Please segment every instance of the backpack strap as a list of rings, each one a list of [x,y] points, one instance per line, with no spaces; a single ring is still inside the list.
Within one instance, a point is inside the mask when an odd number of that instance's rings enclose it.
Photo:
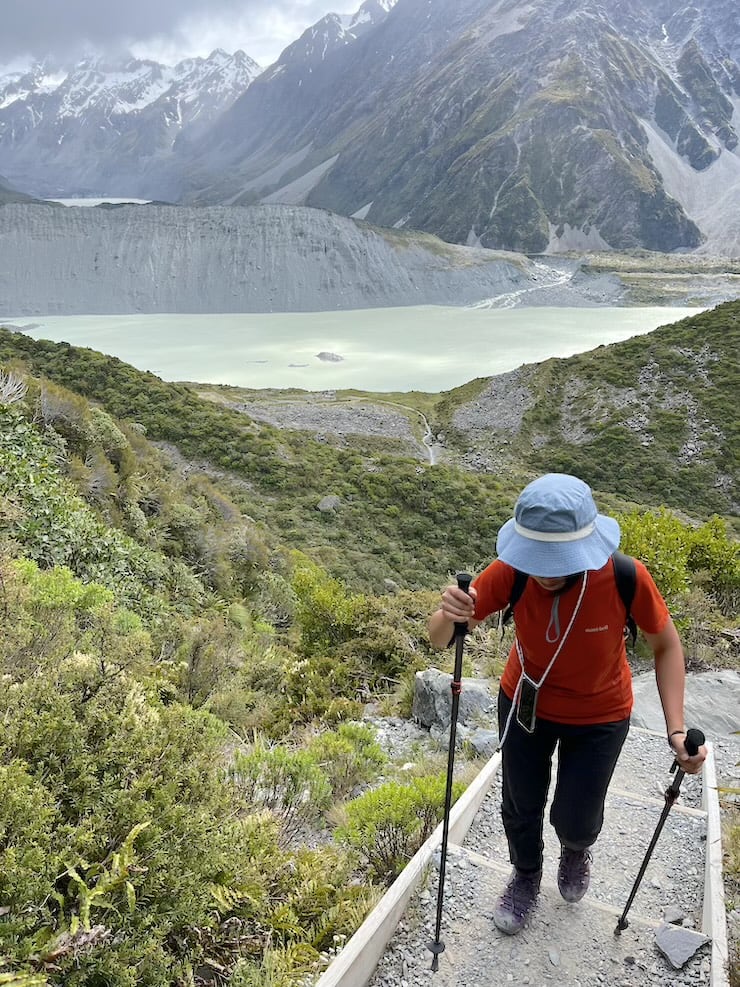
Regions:
[[[503,613],[500,622],[502,637],[506,627],[513,617],[513,608],[520,598],[528,580],[528,574],[519,570],[515,570],[515,577],[507,607]]]
[[[636,572],[635,563],[633,558],[620,552],[615,552],[612,556],[612,561],[617,589],[624,605],[626,614],[625,625],[625,637],[629,637],[632,647],[636,644],[637,628],[631,610],[636,588]],[[501,616],[500,623],[502,634],[513,617],[513,608],[522,595],[528,579],[528,574],[515,569],[515,577],[507,607]]]
[[[632,557],[617,551],[612,556],[612,560],[617,588],[625,608],[626,616],[625,637],[629,636],[633,648],[636,642],[637,634],[637,627],[631,612],[631,608],[636,588],[636,571],[635,562]]]

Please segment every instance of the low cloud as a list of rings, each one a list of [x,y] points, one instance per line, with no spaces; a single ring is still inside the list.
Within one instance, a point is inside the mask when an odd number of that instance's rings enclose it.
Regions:
[[[332,10],[348,11],[361,4],[345,0],[264,0],[187,0],[91,0],[21,0],[7,5],[0,34],[0,63],[10,63],[24,57],[66,59],[77,57],[85,51],[116,52],[142,47],[186,55],[205,52],[206,47],[243,48],[249,55],[265,65],[308,26]]]

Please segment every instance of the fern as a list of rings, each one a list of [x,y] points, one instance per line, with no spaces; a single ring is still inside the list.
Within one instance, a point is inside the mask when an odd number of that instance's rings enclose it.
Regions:
[[[13,973],[0,973],[0,984],[4,987],[47,987],[48,983],[47,977],[41,974],[32,974],[19,972]]]

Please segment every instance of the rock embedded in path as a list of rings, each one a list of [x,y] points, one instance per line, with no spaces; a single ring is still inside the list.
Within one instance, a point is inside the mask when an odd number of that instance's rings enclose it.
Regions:
[[[665,922],[656,930],[655,937],[657,947],[666,957],[675,969],[681,969],[695,954],[701,947],[710,941],[710,937],[696,931]]]
[[[325,351],[321,351],[316,355],[318,359],[324,362],[343,362],[345,358],[340,355],[330,352]]]
[[[737,732],[739,724],[738,711],[740,707],[740,673],[735,670],[726,670],[692,673],[686,676],[686,698],[685,705],[687,726],[699,726],[711,740],[730,737]],[[633,678],[634,707],[631,719],[632,725],[660,732],[664,729],[665,723],[653,671]]]

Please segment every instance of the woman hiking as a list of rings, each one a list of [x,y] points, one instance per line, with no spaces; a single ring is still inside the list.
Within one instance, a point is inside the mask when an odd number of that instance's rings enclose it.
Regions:
[[[513,608],[515,638],[500,683],[498,711],[503,781],[502,817],[514,870],[494,910],[494,923],[503,933],[514,934],[522,930],[538,898],[542,873],[544,817],[554,752],[558,750],[557,779],[549,817],[562,846],[556,882],[564,900],[579,902],[590,885],[591,848],[602,829],[606,792],[628,731],[633,698],[624,632],[626,615],[612,560],[621,539],[617,520],[598,513],[589,485],[576,477],[552,472],[533,481],[519,494],[513,517],[499,529],[496,548],[497,556],[472,582],[469,595],[454,585],[443,590],[441,606],[429,619],[430,642],[441,649],[451,644],[455,622],[467,623],[469,629],[508,606],[516,583],[520,587]],[[691,758],[685,748],[684,699],[685,667],[683,650],[667,606],[644,564],[634,559],[634,593],[629,611],[652,651],[668,741],[683,771],[697,774],[707,753],[704,746]]]

